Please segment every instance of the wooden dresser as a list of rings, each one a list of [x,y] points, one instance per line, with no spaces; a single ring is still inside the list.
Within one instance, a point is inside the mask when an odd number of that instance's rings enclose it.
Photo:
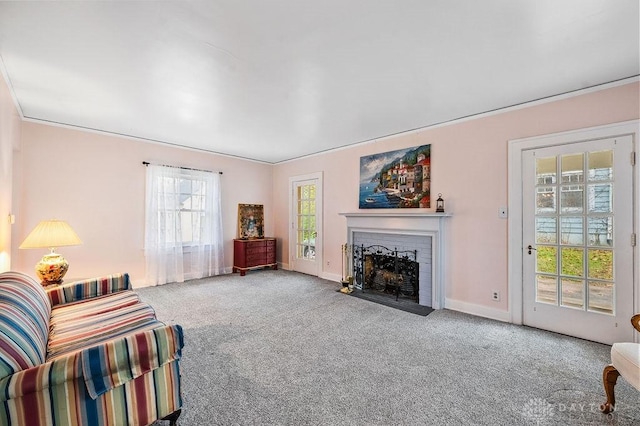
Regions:
[[[234,273],[239,271],[241,276],[244,276],[247,270],[256,268],[267,267],[271,267],[277,270],[276,253],[276,238],[263,238],[261,239],[234,239],[234,256],[233,271]]]

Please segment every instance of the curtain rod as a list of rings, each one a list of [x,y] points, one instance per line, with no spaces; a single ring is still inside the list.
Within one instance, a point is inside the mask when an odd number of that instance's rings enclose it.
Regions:
[[[198,169],[185,167],[175,166],[163,164],[154,164],[160,166],[167,167],[183,169],[187,170],[200,171],[204,172],[217,173],[221,175],[224,173],[220,171],[219,172],[215,172],[208,170]],[[141,163],[146,166],[147,166],[153,163],[151,163],[144,161]]]

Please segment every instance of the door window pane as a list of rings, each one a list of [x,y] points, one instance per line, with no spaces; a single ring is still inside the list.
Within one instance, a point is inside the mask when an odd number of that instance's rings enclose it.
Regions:
[[[574,307],[579,308],[583,308],[584,304],[584,288],[585,286],[584,281],[567,278],[562,278],[561,283],[562,294],[561,295],[561,302],[562,306]]]
[[[298,200],[297,207],[298,211],[297,224],[298,231],[297,236],[297,257],[300,259],[315,260],[316,217],[316,207],[315,203],[316,189],[316,185],[300,185],[297,190],[298,196]]]
[[[589,261],[588,266],[588,277],[594,279],[613,280],[614,255],[613,250],[603,249],[589,249],[588,252]]]
[[[577,217],[561,217],[561,244],[568,245],[580,245],[584,244],[584,239],[583,216]]]
[[[561,186],[561,213],[565,214],[570,213],[568,214],[582,213],[583,209],[584,201],[584,194],[583,196],[584,189],[584,185],[573,185],[569,186]]]
[[[541,187],[536,189],[536,214],[547,213],[555,213],[556,209],[556,187]]]
[[[536,243],[556,243],[557,239],[556,234],[556,217],[536,217]]]
[[[607,150],[607,151],[591,152],[588,155],[588,177],[589,181],[613,180],[613,150]]]
[[[561,274],[566,275],[578,277],[584,277],[584,250],[581,248],[574,248],[562,247],[561,250]]]
[[[536,261],[537,259],[536,268],[536,272],[546,273],[557,274],[557,248],[552,246],[538,246],[536,252]]]
[[[537,185],[547,185],[556,183],[556,178],[557,170],[556,157],[549,157],[543,158],[536,159],[536,181]]]
[[[561,158],[561,164],[562,176],[561,183],[565,184],[570,183],[580,183],[584,182],[584,175],[583,171],[584,167],[584,153],[579,153],[577,154],[563,155]]]
[[[557,305],[557,280],[556,276],[540,275],[536,275],[536,302],[547,303]]]
[[[589,246],[606,246],[610,247],[613,246],[613,217],[588,217],[588,224]]]
[[[607,213],[612,212],[613,194],[612,190],[613,190],[612,184],[598,184],[588,185],[588,213]]]
[[[589,310],[592,311],[613,314],[614,284],[611,282],[589,281],[588,286]]]

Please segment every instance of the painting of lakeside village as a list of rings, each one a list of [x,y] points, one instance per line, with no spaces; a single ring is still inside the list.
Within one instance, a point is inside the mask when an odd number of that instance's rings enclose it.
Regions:
[[[386,208],[430,208],[430,162],[430,145],[421,146],[365,156],[360,158],[360,186],[359,209]]]

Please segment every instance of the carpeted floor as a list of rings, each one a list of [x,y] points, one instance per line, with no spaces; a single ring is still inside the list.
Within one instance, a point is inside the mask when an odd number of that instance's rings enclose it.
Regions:
[[[185,346],[181,363],[184,406],[179,425],[602,425],[640,425],[640,393],[620,378],[616,387],[617,411],[608,417],[597,410],[605,399],[601,381],[602,368],[609,362],[609,346],[515,325],[507,324],[447,310],[437,310],[424,317],[339,293],[340,284],[292,272],[267,270],[251,272],[242,278],[237,274],[137,290],[143,299],[155,307],[159,319],[184,326]]]

